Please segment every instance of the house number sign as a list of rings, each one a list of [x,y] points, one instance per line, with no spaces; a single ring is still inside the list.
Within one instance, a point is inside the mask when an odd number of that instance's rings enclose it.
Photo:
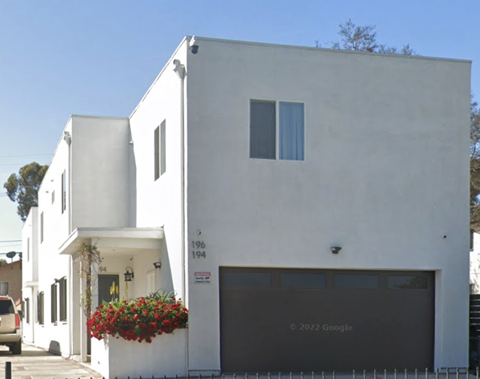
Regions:
[[[206,243],[203,241],[193,240],[195,241],[191,241],[192,254],[192,258],[195,259],[205,259],[207,255],[206,250]]]

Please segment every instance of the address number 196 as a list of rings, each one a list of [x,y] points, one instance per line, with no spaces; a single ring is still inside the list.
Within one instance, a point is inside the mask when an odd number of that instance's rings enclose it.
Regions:
[[[193,259],[197,259],[206,258],[206,251],[204,250],[206,247],[206,245],[204,241],[192,241],[192,249],[193,249],[192,253],[192,257]]]

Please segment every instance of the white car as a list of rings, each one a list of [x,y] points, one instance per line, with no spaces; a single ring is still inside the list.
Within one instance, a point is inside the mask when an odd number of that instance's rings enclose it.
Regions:
[[[22,350],[21,327],[21,323],[20,316],[17,310],[16,310],[14,302],[12,298],[8,296],[0,296],[0,345],[4,345],[8,346],[11,353],[16,355],[21,354]]]

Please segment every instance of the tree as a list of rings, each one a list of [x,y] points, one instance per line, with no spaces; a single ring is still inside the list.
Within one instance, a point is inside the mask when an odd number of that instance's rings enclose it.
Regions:
[[[17,202],[17,213],[20,217],[22,221],[25,221],[29,213],[30,208],[38,205],[38,191],[49,165],[41,165],[36,162],[33,162],[20,168],[18,174],[12,173],[8,179],[4,184],[7,194],[11,201]]]
[[[392,54],[415,55],[409,44],[405,45],[399,50],[395,47],[389,47],[383,44],[377,44],[375,26],[370,25],[364,26],[357,26],[350,19],[343,24],[339,24],[340,30],[338,34],[341,36],[341,41],[332,43],[331,47],[335,49],[341,49],[355,51],[364,51],[373,53]],[[480,232],[480,109],[474,100],[472,95],[470,118],[470,229]],[[318,48],[318,41],[315,42]]]
[[[477,103],[473,99],[471,103],[470,122],[470,228],[476,231],[480,231],[480,202],[479,198],[480,192],[480,110]]]
[[[351,19],[350,19],[343,24],[339,24],[340,31],[338,33],[341,37],[341,41],[332,43],[330,47],[337,49],[356,51],[361,51],[374,53],[389,54],[415,55],[415,52],[411,49],[409,44],[405,45],[400,49],[396,47],[391,47],[377,43],[376,36],[375,25],[358,26],[353,23]],[[316,46],[319,46],[318,41],[316,41]]]

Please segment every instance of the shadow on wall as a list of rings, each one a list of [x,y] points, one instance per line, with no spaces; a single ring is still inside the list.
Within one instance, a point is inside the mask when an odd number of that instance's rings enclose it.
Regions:
[[[162,268],[160,269],[161,275],[160,273],[159,278],[156,283],[156,289],[158,293],[162,293],[164,291],[167,293],[174,291],[172,272],[175,268],[172,268],[170,263],[167,245],[166,240],[166,235],[161,243],[162,243],[161,248],[161,256]],[[178,293],[175,293],[175,297],[179,295]]]
[[[48,351],[51,353],[58,355],[62,354],[61,353],[60,347],[60,343],[57,341],[51,340],[53,341],[50,341],[49,347]]]

